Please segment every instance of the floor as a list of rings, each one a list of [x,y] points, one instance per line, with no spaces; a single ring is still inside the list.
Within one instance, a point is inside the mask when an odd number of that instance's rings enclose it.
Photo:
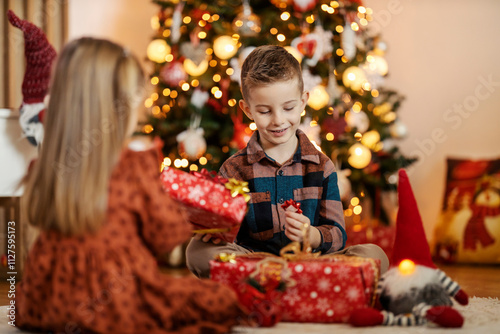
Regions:
[[[448,274],[451,278],[459,283],[463,289],[469,296],[484,297],[495,297],[500,299],[500,266],[483,266],[461,265],[447,265],[439,267]],[[0,281],[0,305],[6,305],[10,302],[8,296],[9,290],[9,283],[5,280]],[[175,276],[182,276],[191,275],[185,268],[173,269],[165,268],[164,271],[169,274]]]

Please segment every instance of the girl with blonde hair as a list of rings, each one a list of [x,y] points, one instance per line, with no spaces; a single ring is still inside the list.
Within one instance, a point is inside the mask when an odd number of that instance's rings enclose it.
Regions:
[[[224,333],[245,316],[231,290],[214,282],[199,280],[193,277],[176,278],[160,273],[154,256],[168,252],[191,236],[191,228],[179,206],[164,193],[159,182],[158,150],[152,143],[138,150],[138,145],[126,147],[137,123],[138,113],[145,87],[144,74],[137,59],[120,46],[109,41],[90,38],[82,38],[69,43],[61,52],[54,71],[50,91],[50,99],[44,122],[46,135],[39,156],[26,177],[23,206],[30,223],[40,228],[41,233],[29,253],[22,278],[16,289],[16,325],[24,329],[50,330],[56,332],[129,333]]]

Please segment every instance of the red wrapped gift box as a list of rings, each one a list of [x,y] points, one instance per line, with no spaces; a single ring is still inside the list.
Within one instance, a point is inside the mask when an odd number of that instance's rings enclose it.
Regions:
[[[396,226],[375,225],[377,226],[357,225],[347,226],[346,231],[348,238],[347,237],[346,248],[353,245],[370,243],[375,244],[381,247],[387,255],[389,259],[393,257],[392,256]]]
[[[189,220],[193,224],[195,231],[202,233],[209,233],[213,234],[215,238],[220,238],[228,242],[234,242],[242,221],[246,213],[247,205],[246,201],[243,195],[232,196],[232,190],[228,189],[222,182],[225,181],[206,173],[191,174],[174,168],[165,167],[161,174],[161,179],[164,189],[169,193],[171,197],[183,204],[186,208],[189,215]]]
[[[282,297],[283,316],[281,321],[294,322],[316,322],[320,323],[347,322],[352,311],[360,307],[372,305],[374,292],[378,281],[380,264],[379,260],[345,256],[323,256],[312,259],[293,261],[288,261],[288,268],[291,273],[291,279],[295,281],[295,285],[287,288]],[[211,270],[211,279],[230,286],[238,292],[244,288],[245,280],[255,269],[258,262],[264,258],[253,258],[237,257],[228,262],[214,260],[210,262]]]

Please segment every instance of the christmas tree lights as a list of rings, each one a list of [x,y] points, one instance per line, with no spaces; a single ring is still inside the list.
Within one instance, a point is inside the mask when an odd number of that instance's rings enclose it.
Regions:
[[[240,69],[244,60],[254,47],[265,44],[283,45],[302,65],[305,87],[310,93],[310,100],[304,111],[302,128],[321,151],[331,157],[339,170],[350,170],[342,183],[349,191],[345,192],[343,200],[348,210],[359,219],[364,201],[370,198],[372,210],[381,220],[385,220],[377,202],[381,191],[395,190],[394,176],[398,169],[410,165],[414,160],[403,156],[397,146],[397,141],[405,136],[407,130],[396,114],[404,97],[384,86],[384,80],[390,69],[384,57],[387,47],[380,37],[370,34],[371,9],[364,6],[360,0],[342,1],[307,0],[219,0],[208,2],[196,0],[155,0],[160,12],[150,21],[155,32],[146,54],[155,67],[150,79],[156,90],[145,102],[145,106],[151,109],[151,117],[142,132],[160,136],[164,142],[165,164],[188,170],[210,169],[215,170],[232,154],[244,147],[255,128],[238,107],[238,101],[241,97],[239,82]],[[361,199],[360,203],[351,206],[353,198]]]

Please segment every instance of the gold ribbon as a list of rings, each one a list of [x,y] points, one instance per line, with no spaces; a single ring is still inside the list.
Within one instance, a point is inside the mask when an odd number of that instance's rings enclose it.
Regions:
[[[225,187],[230,190],[232,198],[233,197],[237,197],[235,196],[242,195],[247,203],[250,199],[250,195],[248,194],[250,191],[248,187],[248,182],[243,181],[239,181],[233,178],[229,178],[227,183],[225,183]]]
[[[231,231],[231,228],[213,228],[209,229],[200,229],[191,231],[194,233],[203,234],[223,233]]]

